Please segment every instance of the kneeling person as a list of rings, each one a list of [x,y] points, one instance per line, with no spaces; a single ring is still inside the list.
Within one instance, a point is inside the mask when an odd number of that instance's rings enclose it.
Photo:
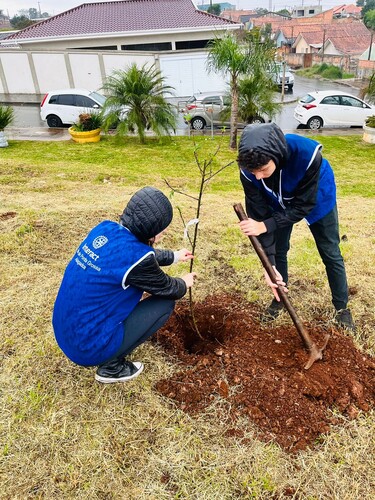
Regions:
[[[68,358],[80,366],[98,366],[95,377],[98,382],[107,383],[128,381],[138,376],[143,371],[143,363],[126,360],[126,356],[156,332],[168,319],[173,311],[176,299],[180,299],[193,284],[195,273],[189,273],[181,278],[174,278],[164,273],[160,267],[180,261],[188,261],[194,257],[187,249],[177,251],[153,249],[152,245],[160,239],[161,234],[171,223],[173,215],[172,207],[167,197],[160,191],[152,187],[145,187],[134,194],[124,210],[119,223],[107,220],[94,227],[79,247],[66,269],[56,300],[53,313],[53,327],[57,343]],[[141,301],[143,292],[148,292],[151,296]]]

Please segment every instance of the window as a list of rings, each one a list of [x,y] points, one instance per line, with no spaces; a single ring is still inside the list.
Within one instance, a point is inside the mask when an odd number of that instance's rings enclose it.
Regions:
[[[339,96],[329,96],[322,99],[321,104],[339,105],[340,105],[340,100]]]
[[[157,42],[153,43],[138,44],[126,45],[122,45],[120,50],[139,51],[161,51],[172,50],[172,46],[171,42],[162,42],[158,43]]]
[[[92,108],[96,105],[97,108],[98,106],[98,104],[93,101],[93,100],[86,96],[80,95],[76,95],[75,98],[75,105],[79,107]]]
[[[74,106],[75,104],[74,99],[74,95],[70,94],[63,94],[56,96],[57,100],[56,99],[56,104],[70,106]],[[50,102],[51,104],[51,99]]]
[[[177,41],[176,44],[176,50],[196,49],[205,48],[206,48],[210,40],[190,40],[186,41]]]
[[[74,49],[77,50],[92,50],[94,51],[99,50],[97,51],[104,50],[117,50],[117,46],[115,45],[109,45],[111,46],[106,46],[88,47],[78,47]]]
[[[362,101],[359,100],[349,96],[342,96],[341,99],[341,104],[345,106],[350,106],[362,108],[363,106],[363,105]]]
[[[211,96],[203,99],[202,102],[203,105],[207,105],[212,104],[221,105],[222,103],[220,96]]]

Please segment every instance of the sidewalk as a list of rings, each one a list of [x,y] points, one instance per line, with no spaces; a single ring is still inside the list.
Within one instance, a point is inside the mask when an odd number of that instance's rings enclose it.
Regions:
[[[38,141],[55,141],[70,140],[71,138],[67,128],[62,128],[56,129],[45,127],[46,128],[38,127],[18,128],[10,126],[6,128],[6,138],[9,140]]]
[[[0,93],[0,105],[10,105],[14,104],[19,105],[40,105],[41,102],[45,94],[8,94]]]

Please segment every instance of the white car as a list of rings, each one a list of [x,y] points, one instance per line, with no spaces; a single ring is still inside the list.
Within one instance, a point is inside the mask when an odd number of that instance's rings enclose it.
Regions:
[[[90,112],[94,110],[100,111],[106,101],[106,97],[97,92],[92,92],[85,89],[77,89],[74,88],[70,89],[50,91],[44,96],[40,106],[40,114],[41,120],[46,121],[49,127],[60,127],[64,124],[72,124],[77,122],[80,114]]]
[[[319,129],[324,126],[362,126],[368,116],[375,115],[375,107],[354,96],[342,91],[318,91],[311,92],[300,99],[298,104],[294,111],[294,117],[300,124],[305,125],[310,129],[315,130]]]

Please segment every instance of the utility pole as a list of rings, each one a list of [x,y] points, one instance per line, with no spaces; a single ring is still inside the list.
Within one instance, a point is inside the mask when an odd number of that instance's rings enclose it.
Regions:
[[[326,29],[323,29],[323,39],[322,54],[322,63],[324,59],[324,57],[325,44],[326,34]]]
[[[284,102],[285,90],[285,78],[286,66],[286,62],[285,57],[282,61],[282,83],[281,96],[281,100],[282,104]]]

